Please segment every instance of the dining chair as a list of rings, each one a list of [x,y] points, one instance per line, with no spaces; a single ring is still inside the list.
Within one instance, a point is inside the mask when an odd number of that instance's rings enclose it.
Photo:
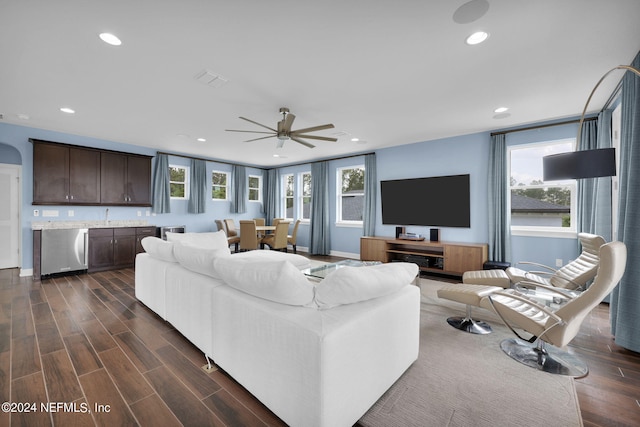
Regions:
[[[255,220],[240,220],[240,251],[253,250],[258,249],[261,244],[262,240],[258,238]]]
[[[292,234],[287,236],[287,243],[291,245],[292,245],[293,251],[295,255],[297,251],[296,245],[297,239],[297,237],[298,227],[301,221],[302,220],[297,220],[294,225],[292,232]]]
[[[234,245],[235,252],[238,252],[239,249],[240,237],[237,232],[234,221],[233,219],[225,219],[223,222],[224,230],[227,236],[228,244],[230,245]]]
[[[288,228],[290,223],[286,221],[279,221],[273,234],[268,235],[262,239],[262,243],[268,245],[271,250],[283,250],[287,253]]]
[[[224,222],[221,220],[215,220],[215,221],[217,228],[218,231],[224,231],[226,236],[227,232]]]

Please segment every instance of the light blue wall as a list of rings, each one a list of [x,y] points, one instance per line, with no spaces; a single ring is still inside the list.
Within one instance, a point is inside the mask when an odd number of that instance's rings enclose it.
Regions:
[[[488,217],[487,182],[490,133],[479,133],[376,150],[378,181],[394,179],[463,174],[470,174],[471,192],[471,228],[440,228],[441,240],[457,242],[488,242]],[[147,155],[156,155],[152,149],[109,141],[0,123],[0,162],[21,163],[23,167],[22,198],[22,269],[32,269],[32,243],[31,222],[43,220],[32,216],[32,146],[28,139],[33,138]],[[152,225],[186,225],[188,231],[215,231],[214,219],[226,218],[240,219],[263,217],[260,203],[247,203],[247,214],[237,215],[228,213],[230,203],[208,200],[205,214],[187,214],[187,201],[171,200],[171,213],[145,217],[147,208],[109,207],[109,218],[115,220],[147,219]],[[513,260],[531,260],[554,266],[556,259],[569,260],[577,256],[577,243],[574,239],[539,238],[514,236],[512,242]],[[362,229],[336,226],[336,207],[331,205],[331,251],[338,254],[358,254]],[[507,144],[512,145],[575,137],[577,125],[565,125],[507,134]],[[57,220],[103,220],[105,215],[105,207],[51,206],[61,212]],[[364,164],[364,157],[355,157],[330,161],[330,200],[336,200],[336,168]],[[377,184],[376,236],[394,236],[395,227],[382,224],[381,213],[380,188]],[[298,233],[298,246],[309,247],[309,224],[301,224]],[[310,164],[280,167],[280,174],[310,171]],[[208,177],[213,170],[231,172],[231,165],[211,161],[207,163]],[[170,155],[169,164],[189,166],[189,159]],[[428,235],[429,227],[408,227],[410,232]],[[262,171],[257,168],[247,168],[247,174],[261,175]],[[66,217],[69,209],[75,212],[74,218]],[[14,148],[3,148],[2,143]],[[142,217],[137,216],[137,211],[142,211]]]

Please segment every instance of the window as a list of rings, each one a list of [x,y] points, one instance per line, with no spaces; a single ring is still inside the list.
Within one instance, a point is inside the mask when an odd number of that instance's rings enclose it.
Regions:
[[[228,194],[228,176],[229,174],[225,172],[213,171],[212,174],[212,200],[228,200],[227,196]]]
[[[575,139],[565,140],[515,146],[509,148],[511,224],[513,234],[557,235],[557,233],[575,233],[576,227],[576,184],[575,180],[544,182],[543,175],[542,158],[548,155],[574,151],[575,147]]]
[[[310,221],[311,205],[311,172],[305,172],[300,174],[299,173],[301,191],[299,191],[298,218],[304,221]]]
[[[362,225],[364,205],[364,184],[365,170],[363,165],[344,168],[337,169],[337,222],[346,225]]]
[[[188,193],[189,189],[189,167],[169,165],[170,177],[170,197],[176,199],[188,199],[189,195]]]
[[[252,201],[261,202],[261,177],[257,176],[249,175],[248,182],[248,200]]]
[[[283,185],[282,185],[284,197],[283,198],[283,217],[286,219],[293,219],[294,197],[294,174],[287,174],[283,176]]]

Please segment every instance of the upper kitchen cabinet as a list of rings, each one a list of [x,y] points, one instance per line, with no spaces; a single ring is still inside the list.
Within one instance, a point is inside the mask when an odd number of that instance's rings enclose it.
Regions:
[[[106,205],[151,206],[151,157],[147,156],[88,148],[31,139],[33,143],[33,180],[34,188],[33,205]]]
[[[102,204],[115,205],[144,206],[151,206],[151,162],[150,157],[136,155],[106,152],[101,153],[101,164],[100,173],[103,184],[101,187],[100,199]]]
[[[96,150],[68,146],[59,144],[34,141],[33,170],[33,204],[73,204],[80,205],[84,204],[93,205],[100,203],[100,152]]]

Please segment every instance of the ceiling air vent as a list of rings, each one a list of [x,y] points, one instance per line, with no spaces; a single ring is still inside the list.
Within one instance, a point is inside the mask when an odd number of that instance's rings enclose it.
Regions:
[[[205,69],[197,74],[194,78],[201,83],[213,87],[220,87],[228,83],[227,79],[221,76],[210,71]]]

